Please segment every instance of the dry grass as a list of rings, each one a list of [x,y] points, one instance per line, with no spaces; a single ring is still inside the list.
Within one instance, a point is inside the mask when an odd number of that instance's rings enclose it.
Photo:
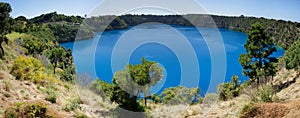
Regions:
[[[44,91],[50,86],[40,86],[28,81],[22,81],[16,80],[13,76],[6,72],[2,71],[2,74],[4,74],[5,78],[0,80],[0,116],[1,118],[7,108],[12,107],[15,103],[20,102],[27,102],[34,101],[38,100],[48,104],[48,107],[51,108],[49,112],[53,112],[58,117],[74,117],[79,115],[77,114],[85,114],[90,117],[100,117],[103,115],[98,112],[101,111],[106,114],[113,105],[107,102],[103,102],[101,97],[94,94],[90,91],[87,90],[83,92],[87,95],[80,95],[81,97],[86,96],[83,100],[87,100],[83,104],[79,104],[82,109],[76,109],[78,110],[68,112],[63,110],[63,109],[68,102],[67,100],[70,99],[78,98],[79,96],[77,89],[74,84],[68,84],[68,83],[63,84],[59,82],[55,84],[51,85],[54,89],[57,95],[57,103],[51,103],[45,100],[48,94]],[[9,87],[9,91],[7,91],[7,83],[11,83]],[[94,102],[90,102],[92,101],[87,99],[97,100]],[[69,87],[64,86],[67,84]],[[9,97],[5,96],[9,94]],[[101,103],[103,105],[98,105]]]

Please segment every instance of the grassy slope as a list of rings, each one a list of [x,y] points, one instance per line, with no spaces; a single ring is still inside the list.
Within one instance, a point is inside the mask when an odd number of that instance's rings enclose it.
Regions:
[[[101,98],[87,90],[81,89],[82,90],[77,92],[76,85],[68,82],[59,81],[58,76],[56,82],[49,85],[43,85],[35,84],[29,81],[24,81],[16,80],[14,76],[10,74],[11,69],[13,62],[13,60],[19,56],[24,56],[22,47],[17,44],[15,40],[27,34],[13,33],[6,36],[10,39],[8,44],[3,44],[5,51],[5,55],[2,60],[0,60],[0,103],[0,117],[3,117],[4,112],[7,108],[12,107],[17,103],[24,102],[40,102],[45,103],[48,107],[49,111],[53,116],[58,117],[75,117],[84,114],[90,117],[99,117],[106,113],[110,107],[98,107],[100,102],[104,106],[113,106],[111,105],[105,105],[107,102],[103,102]],[[79,95],[84,93],[87,94],[88,93],[89,97],[81,98],[81,103],[79,103],[80,107],[72,111],[66,111],[65,108],[70,105],[70,101],[75,99],[79,97]],[[56,103],[52,103],[44,99],[48,96],[47,92],[50,88],[53,89],[56,95]],[[88,95],[81,95],[84,96]]]
[[[224,118],[222,117],[231,118],[241,117],[246,118],[256,117],[259,118],[269,118],[267,117],[279,118],[284,117],[289,118],[293,118],[300,117],[300,78],[295,71],[291,70],[281,69],[277,74],[273,82],[275,86],[280,84],[290,83],[288,86],[275,94],[273,97],[274,102],[270,103],[256,103],[253,105],[255,109],[251,112],[246,114],[240,114],[244,106],[250,104],[251,98],[249,92],[254,90],[249,88],[242,90],[244,91],[240,96],[228,101],[220,101],[213,103],[210,107],[203,105],[199,105],[198,109],[200,110],[199,114],[189,114],[188,116],[192,118],[205,117],[217,117]],[[190,108],[185,111],[187,115],[187,113],[196,108]]]

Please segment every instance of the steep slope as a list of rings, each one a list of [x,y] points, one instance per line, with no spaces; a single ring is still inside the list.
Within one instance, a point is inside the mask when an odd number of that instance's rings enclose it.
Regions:
[[[103,101],[101,97],[95,94],[90,91],[82,88],[79,92],[77,88],[77,84],[61,80],[59,77],[60,76],[49,74],[54,77],[54,81],[50,83],[44,84],[40,83],[36,83],[30,80],[25,80],[19,79],[15,76],[11,74],[15,59],[21,56],[25,58],[30,57],[25,55],[24,48],[17,44],[18,39],[27,34],[13,33],[6,35],[9,39],[8,45],[3,44],[5,51],[5,55],[0,61],[0,104],[0,117],[8,116],[13,116],[17,117],[16,114],[21,114],[15,111],[20,109],[25,115],[29,113],[28,112],[34,115],[41,115],[45,113],[40,112],[44,110],[46,115],[60,118],[69,117],[86,117],[101,117],[105,115],[109,109],[113,106],[107,102]],[[87,94],[84,98],[79,96],[83,93]],[[48,72],[48,68],[45,68],[44,72]],[[101,102],[102,106],[98,104]],[[102,107],[107,106],[109,107]],[[31,111],[36,110],[38,111]]]

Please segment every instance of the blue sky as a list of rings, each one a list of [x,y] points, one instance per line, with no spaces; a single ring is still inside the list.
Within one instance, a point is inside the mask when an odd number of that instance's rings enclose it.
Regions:
[[[249,16],[262,17],[278,19],[288,20],[300,22],[300,0],[196,0],[199,4],[207,13],[211,14],[231,16],[238,16],[242,15]],[[14,17],[21,15],[31,18],[39,15],[45,13],[56,11],[60,13],[71,15],[79,15],[84,16],[84,14],[89,14],[103,2],[103,0],[0,0],[1,1],[10,3],[14,11],[10,14]],[[117,1],[115,2],[110,2],[109,5],[114,9],[116,9],[124,6],[128,6],[134,2],[137,2],[137,0],[105,0],[108,1]],[[156,14],[167,14],[162,11],[156,10],[141,10],[137,13],[141,13],[145,12],[147,14],[151,13]],[[184,10],[186,7],[181,3],[174,2],[167,5],[172,5]],[[191,10],[180,12],[183,13],[199,13],[191,9]],[[106,13],[109,14],[114,14],[113,10],[107,10]],[[167,0],[147,0],[150,1],[156,1],[161,2]],[[120,3],[120,1],[126,1],[126,3]],[[188,3],[185,5],[188,6]]]

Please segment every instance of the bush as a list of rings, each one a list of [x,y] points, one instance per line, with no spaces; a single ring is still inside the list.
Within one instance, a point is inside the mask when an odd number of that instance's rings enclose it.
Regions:
[[[240,87],[238,77],[239,76],[233,75],[231,81],[229,82],[224,83],[219,85],[218,86],[219,99],[225,101],[229,99],[231,99],[235,97],[239,96],[240,89],[239,85]]]
[[[71,100],[69,100],[69,102],[64,109],[66,111],[73,111],[77,109],[81,109],[80,105],[82,102],[80,98],[79,97]]]
[[[162,102],[166,104],[181,104],[185,103],[189,104],[193,102],[200,97],[200,89],[198,88],[188,88],[181,86],[176,86],[178,87],[173,87],[165,89],[161,94],[160,96],[162,97]]]
[[[161,103],[162,102],[161,97],[156,94],[155,94],[151,96],[152,100],[153,100],[153,102],[157,104],[157,103]]]
[[[21,80],[29,80],[35,83],[42,83],[49,82],[51,83],[55,82],[54,76],[45,72],[45,68],[44,68],[39,60],[35,58],[31,57],[20,56],[14,60],[13,67],[11,73],[12,75],[16,76],[16,79]]]
[[[47,115],[47,105],[44,104],[40,102],[31,103],[19,102],[21,103],[17,102],[19,103],[14,103],[16,104],[12,107],[5,110],[4,114],[4,118],[15,118],[20,117],[25,118],[23,117],[30,118],[38,117],[43,118],[48,118],[52,117],[51,115]]]
[[[48,89],[47,92],[47,97],[44,99],[52,103],[56,103],[56,101],[57,97],[55,92],[51,89]]]
[[[8,93],[4,93],[4,96],[8,98],[12,96]]]
[[[3,84],[4,82],[4,87],[5,91],[9,92],[11,88],[11,83],[9,81],[5,81],[4,79]]]
[[[254,117],[257,111],[257,108],[259,107],[255,106],[252,102],[248,104],[247,104],[244,106],[243,107],[240,113],[240,118],[243,118]]]
[[[77,118],[88,118],[88,116],[84,114],[80,114],[75,117]]]
[[[256,90],[255,95],[253,99],[251,99],[255,102],[272,102],[272,97],[274,92],[273,88],[269,85],[264,85],[260,87],[259,87],[257,91]]]

